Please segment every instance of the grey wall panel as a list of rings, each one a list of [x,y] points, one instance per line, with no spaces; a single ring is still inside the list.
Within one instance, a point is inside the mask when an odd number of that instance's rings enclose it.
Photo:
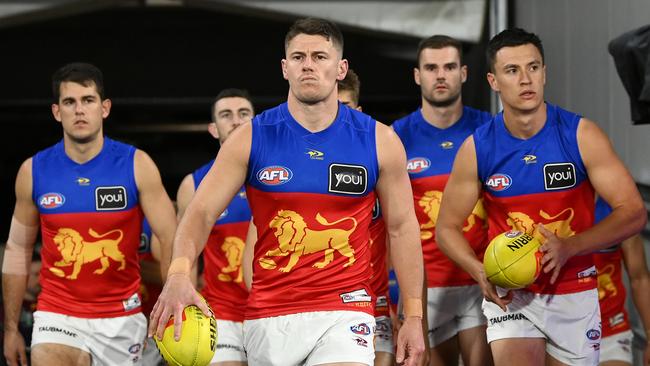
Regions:
[[[545,0],[519,0],[514,3],[515,25],[540,34],[545,48],[547,69],[546,100],[581,114],[597,122],[608,134],[615,148],[638,182],[650,185],[650,126],[633,126],[630,118],[629,99],[616,72],[612,59],[607,50],[607,45],[610,40],[625,32],[650,23],[650,2],[646,0]]]

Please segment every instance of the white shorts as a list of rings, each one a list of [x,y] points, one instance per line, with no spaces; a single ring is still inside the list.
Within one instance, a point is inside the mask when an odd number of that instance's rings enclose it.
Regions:
[[[244,321],[244,343],[247,354],[249,366],[286,366],[303,365],[307,366],[341,362],[356,362],[370,366],[374,364],[374,350],[373,343],[375,324],[375,318],[369,314],[353,311],[324,311],[302,313]]]
[[[509,338],[546,338],[546,352],[559,361],[569,365],[598,365],[601,333],[600,314],[597,289],[577,293],[560,295],[538,294],[527,291],[515,290],[512,302],[507,305],[507,312],[503,312],[496,304],[483,300],[483,309],[488,321],[487,336],[488,342]]]
[[[34,316],[34,323],[32,337],[32,347],[41,343],[50,343],[61,344],[80,349],[90,354],[93,366],[113,365],[117,366],[142,364],[142,354],[147,333],[147,321],[144,315],[140,313],[122,317],[89,319],[76,317],[43,311],[35,311]]]
[[[157,346],[153,337],[146,338],[142,356],[142,366],[162,366],[166,365],[166,364],[159,352]]]
[[[428,310],[428,324],[429,328],[428,333],[430,346],[434,347],[455,336],[461,331],[481,326],[486,324],[486,320],[481,309],[481,305],[483,297],[480,286],[476,285],[469,286],[447,287],[440,287],[428,288],[427,296]]]
[[[386,316],[380,316],[375,318],[376,327],[374,340],[375,352],[383,352],[387,353],[394,354],[395,352],[393,337],[392,323],[390,318]]]
[[[217,344],[215,354],[211,362],[212,363],[231,361],[247,362],[246,354],[244,350],[243,323],[220,319],[217,319]]]
[[[633,332],[629,330],[624,332],[618,333],[601,339],[600,358],[600,362],[611,361],[623,361],[633,365]]]

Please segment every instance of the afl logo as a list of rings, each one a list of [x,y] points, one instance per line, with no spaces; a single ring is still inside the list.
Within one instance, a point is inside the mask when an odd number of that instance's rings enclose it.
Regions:
[[[420,173],[427,170],[430,166],[431,164],[429,159],[421,157],[414,157],[416,158],[409,159],[407,163],[407,170],[409,174],[415,174]]]
[[[512,185],[512,180],[510,176],[506,174],[494,174],[488,178],[485,184],[488,188],[494,191],[502,191],[507,189]]]
[[[268,185],[280,185],[288,182],[293,176],[292,172],[288,168],[280,166],[270,166],[262,169],[258,171],[257,175],[257,179],[263,184]]]
[[[597,340],[600,338],[601,334],[599,330],[593,329],[591,329],[587,331],[586,335],[589,340]]]
[[[513,239],[511,238],[515,238],[521,235],[523,233],[520,231],[513,230],[506,232],[504,235],[508,238]]]
[[[42,208],[47,209],[54,209],[62,206],[65,202],[65,198],[62,194],[56,193],[46,193],[38,198],[38,203]]]

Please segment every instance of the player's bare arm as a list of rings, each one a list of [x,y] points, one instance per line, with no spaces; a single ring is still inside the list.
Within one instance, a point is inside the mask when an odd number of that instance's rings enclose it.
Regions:
[[[377,123],[376,132],[378,158],[380,170],[379,177],[376,188],[382,207],[382,212],[386,225],[389,237],[391,261],[397,275],[401,292],[404,297],[404,305],[405,321],[400,329],[397,341],[396,361],[408,365],[416,365],[424,349],[424,343],[422,329],[422,306],[423,262],[421,245],[419,237],[419,227],[413,206],[412,193],[409,179],[406,169],[406,155],[403,147],[394,131],[381,123]]]
[[[195,192],[195,186],[194,179],[192,174],[187,174],[184,178],[178,188],[177,193],[176,199],[177,209],[177,221],[179,222],[184,214]],[[190,277],[193,285],[197,287],[198,279],[198,266],[196,261],[192,263],[191,273]]]
[[[149,334],[155,334],[160,338],[170,316],[174,315],[174,332],[176,340],[180,339],[181,325],[181,315],[185,306],[195,303],[206,315],[210,313],[208,307],[200,298],[191,282],[190,276],[191,264],[195,262],[198,255],[203,249],[212,227],[217,218],[221,214],[244,183],[246,176],[252,136],[252,128],[250,124],[246,124],[234,131],[229,139],[223,144],[215,161],[191,200],[179,224],[174,240],[171,263],[164,288],[152,312]]]
[[[162,183],[159,171],[151,158],[143,151],[137,150],[134,158],[136,184],[138,188],[140,204],[149,222],[153,234],[157,237],[160,244],[160,265],[162,278],[165,278],[171,258],[171,245],[174,235],[176,227],[176,221],[174,207]]]
[[[482,262],[478,258],[464,236],[462,230],[466,218],[470,215],[478,200],[481,192],[480,183],[478,179],[477,163],[473,137],[469,136],[459,149],[447,184],[444,191],[436,228],[436,236],[439,248],[452,260],[468,272],[481,287],[485,298],[497,304],[505,311],[505,306],[511,301],[508,296],[502,298],[498,296],[494,285],[489,283],[485,275]]]
[[[254,247],[257,241],[257,230],[252,218],[251,219],[246,238],[244,249],[242,256],[242,268],[244,282],[249,292],[252,286],[253,270]]]
[[[177,209],[177,218],[179,222],[183,216],[195,192],[193,175],[188,173],[184,178],[178,188],[176,197]]]
[[[568,238],[560,239],[547,230],[541,228],[540,231],[547,239],[540,249],[545,253],[541,261],[545,273],[553,271],[551,283],[555,282],[561,268],[571,256],[588,254],[596,250],[603,249],[621,241],[639,232],[645,224],[647,216],[644,205],[633,179],[614,151],[609,140],[602,130],[593,121],[583,118],[578,126],[577,135],[579,149],[591,183],[597,192],[613,209],[612,213],[606,218],[591,228],[577,235]]]
[[[32,163],[30,158],[21,165],[15,183],[16,202],[4,257],[2,280],[4,311],[4,355],[9,365],[27,365],[24,337],[19,333],[18,324],[24,295],[26,290],[34,243],[37,235],[39,224],[39,216],[38,211],[32,199]]]
[[[630,281],[632,296],[635,306],[640,317],[646,333],[646,339],[650,331],[650,273],[647,266],[643,240],[640,235],[636,235],[622,242],[622,247],[623,259]],[[643,365],[650,365],[650,340],[646,340],[646,345],[644,350]]]

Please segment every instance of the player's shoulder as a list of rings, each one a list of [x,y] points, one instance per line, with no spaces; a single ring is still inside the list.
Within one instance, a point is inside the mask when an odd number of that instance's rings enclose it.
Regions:
[[[375,128],[375,123],[377,122],[374,118],[367,114],[363,112],[349,107],[339,102],[339,110],[340,118],[344,120],[344,122],[348,124],[357,130],[364,131],[370,131],[371,128]]]
[[[492,120],[492,116],[489,112],[467,106],[463,106],[463,115],[468,117],[468,119],[474,122],[478,126],[482,125],[491,121]]]
[[[417,116],[420,112],[420,109],[418,109],[394,121],[391,125],[391,126],[398,134],[402,133]]]
[[[282,122],[287,119],[288,109],[286,102],[271,108],[265,110],[255,116],[252,123],[255,127],[259,126],[263,126],[276,125]]]

